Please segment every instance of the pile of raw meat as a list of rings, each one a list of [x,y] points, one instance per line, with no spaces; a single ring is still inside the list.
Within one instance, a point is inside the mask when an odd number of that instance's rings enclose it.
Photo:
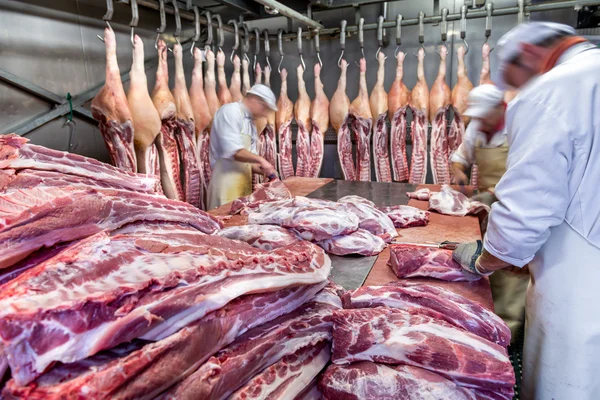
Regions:
[[[259,248],[270,249],[277,247],[279,243],[291,243],[298,240],[307,240],[315,243],[331,254],[338,255],[357,254],[367,256],[379,254],[392,239],[397,236],[396,228],[427,225],[429,213],[409,206],[376,207],[373,202],[358,196],[345,196],[336,202],[299,196],[293,197],[281,181],[273,181],[262,186],[250,196],[238,200],[233,203],[231,213],[242,211],[248,215],[248,225],[224,229],[220,234],[231,239],[243,241]]]
[[[219,221],[187,203],[167,199],[159,190],[158,178],[132,173],[83,157],[28,144],[26,139],[13,135],[1,135],[0,142],[0,324],[2,396],[8,399],[104,399],[263,398],[272,393],[289,399],[313,389],[309,384],[330,360],[331,312],[342,307],[337,288],[327,280],[332,265],[324,250],[306,241],[296,241],[269,252],[216,235],[221,229]]]
[[[457,216],[464,216],[468,214],[477,214],[483,211],[490,213],[490,207],[478,201],[472,201],[462,193],[453,189],[448,185],[443,184],[441,188],[440,192],[432,192],[427,188],[420,189],[414,192],[408,192],[407,196],[412,199],[429,202],[428,210],[436,211],[441,214]]]

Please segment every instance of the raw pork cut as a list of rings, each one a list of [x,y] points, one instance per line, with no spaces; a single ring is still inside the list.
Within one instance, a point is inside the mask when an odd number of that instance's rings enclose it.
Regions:
[[[426,188],[422,188],[422,189],[417,190],[414,192],[407,192],[407,196],[411,199],[413,199],[423,201],[428,201],[430,198],[432,193],[430,189]]]
[[[312,102],[310,112],[311,115],[312,129],[310,140],[310,162],[307,173],[308,177],[318,178],[322,167],[324,154],[324,137],[329,125],[329,101],[323,89],[323,84],[320,77],[321,65],[317,62],[314,67],[314,72],[315,80],[314,84],[315,90],[315,97]]]
[[[442,185],[441,191],[432,193],[429,202],[429,209],[433,210],[445,215],[462,216],[469,214],[476,214],[482,211],[489,212],[490,210],[489,206],[477,201],[472,201],[463,194],[453,189],[448,185]]]
[[[390,366],[364,361],[345,366],[330,365],[321,377],[320,386],[325,400],[447,400],[476,400],[477,398],[471,390],[460,387],[450,380],[424,369],[407,365]]]
[[[356,180],[356,169],[353,157],[352,140],[350,130],[350,126],[351,122],[349,112],[350,101],[346,93],[347,64],[346,60],[342,59],[339,64],[340,70],[340,76],[336,90],[332,96],[329,109],[329,113],[331,124],[337,135],[337,149],[340,166],[345,180]]]
[[[305,83],[303,79],[304,68],[301,63],[297,68],[297,75],[298,97],[294,107],[294,117],[298,126],[296,144],[297,159],[296,172],[296,176],[307,177],[311,163],[310,144],[310,133],[312,129],[312,121],[310,115],[310,111],[311,101],[306,89]]]
[[[350,105],[349,111],[352,118],[352,129],[357,142],[356,161],[356,168],[357,180],[362,181],[371,181],[371,169],[370,146],[373,118],[370,107],[366,79],[366,62],[365,58],[361,58],[360,62],[359,85],[359,91],[357,96]]]
[[[28,385],[19,387],[14,380],[9,382],[4,392],[5,397],[35,400],[52,399],[92,398],[98,400],[109,400],[142,399],[152,398],[191,373],[216,352],[233,341],[246,331],[292,311],[314,297],[325,283],[315,285],[295,287],[274,292],[246,295],[234,300],[218,310],[214,311],[195,323],[162,340],[152,343],[136,341],[105,351],[81,361],[69,364],[60,364]]]
[[[391,159],[394,181],[407,181],[409,177],[407,156],[406,151],[406,139],[407,125],[406,116],[411,94],[403,82],[403,64],[405,57],[405,53],[398,51],[396,57],[397,61],[396,76],[388,94],[388,116],[391,123],[390,145],[391,147]]]
[[[334,326],[333,331],[332,361],[336,364],[346,364],[357,361],[370,361],[391,364],[406,364],[424,368],[452,380],[461,386],[488,390],[511,389],[515,382],[514,372],[505,348],[471,333],[457,328],[445,322],[410,309],[404,310],[380,307],[371,309],[339,310],[333,313]]]
[[[325,340],[313,346],[308,346],[300,350],[293,354],[286,356],[268,368],[259,373],[229,398],[231,400],[262,399],[275,400],[286,400],[293,399],[303,391],[323,368],[326,366],[330,359],[329,341]]]
[[[287,94],[287,72],[285,68],[281,70],[281,85],[280,94],[277,103],[278,110],[275,115],[279,147],[278,166],[280,177],[283,180],[294,175],[294,169],[292,157],[292,131],[291,127],[293,116],[293,109],[294,105],[289,98]]]
[[[29,383],[56,361],[74,362],[133,339],[159,340],[172,334],[240,296],[257,290],[268,291],[292,286],[314,284],[324,281],[328,276],[331,264],[327,255],[319,248],[307,242],[302,242],[270,252],[255,249],[248,245],[212,235],[199,235],[187,244],[170,243],[171,234],[166,230],[151,236],[119,235],[111,237],[102,232],[83,240],[6,284],[0,294],[0,335],[16,384],[21,385]]]
[[[220,224],[215,218],[185,203],[175,201],[159,196],[122,190],[85,188],[34,187],[29,189],[8,191],[0,195],[0,269],[6,268],[19,261],[35,250],[56,244],[82,238],[106,229],[111,230],[132,222],[143,220],[149,221],[156,220],[188,223],[204,233],[213,233],[220,229]]]
[[[386,57],[383,52],[379,52],[377,59],[378,63],[377,78],[369,99],[372,116],[376,119],[373,129],[373,154],[376,177],[377,181],[382,182],[392,182],[390,165],[388,128],[386,119],[388,111],[388,96],[384,88],[385,66],[385,61]]]
[[[311,301],[292,312],[248,331],[229,346],[223,349],[182,382],[163,395],[160,399],[201,399],[205,400],[224,399],[246,383],[255,375],[287,355],[293,354],[300,349],[331,339],[332,313],[341,308],[341,302],[338,296],[333,293],[335,285],[330,284]]]
[[[277,179],[272,181],[261,184],[258,184],[253,193],[247,196],[234,200],[231,207],[230,214],[234,215],[244,211],[257,208],[259,205],[273,201],[292,198],[292,194],[284,183]]]
[[[352,233],[342,236],[333,237],[333,238],[317,242],[317,244],[323,248],[328,253],[341,256],[351,254],[359,254],[365,256],[371,256],[379,254],[385,248],[386,244],[384,240],[378,236],[374,235],[368,231],[363,229],[360,229]]]
[[[386,214],[375,207],[364,203],[349,203],[347,205],[351,212],[353,212],[358,218],[360,222],[359,224],[359,228],[366,230],[372,234],[381,237],[386,243],[389,242],[398,235],[393,222]]]
[[[394,205],[396,206],[380,207],[379,210],[386,214],[391,220],[396,228],[407,228],[427,225],[429,221],[429,212],[411,206],[401,205]]]
[[[71,242],[67,243],[61,243],[48,248],[44,247],[32,253],[24,259],[9,267],[0,270],[0,286],[11,280],[16,278],[24,272],[53,257],[60,253],[69,246]]]
[[[227,227],[221,230],[218,235],[231,239],[245,242],[256,248],[264,250],[273,250],[277,248],[287,246],[299,240],[295,234],[284,228],[273,225],[243,225]]]
[[[422,47],[417,54],[418,61],[417,72],[417,82],[412,90],[409,104],[412,112],[413,118],[411,125],[412,150],[410,171],[409,176],[409,183],[416,184],[421,184],[425,183],[427,175],[427,147],[429,108],[429,88],[425,77],[424,64],[425,51]]]
[[[364,204],[374,207],[375,207],[375,203],[363,197],[356,195],[348,195],[338,199],[339,203]]]
[[[452,250],[447,250],[423,246],[398,244],[390,246],[390,258],[388,263],[396,275],[400,278],[427,277],[439,279],[447,281],[471,281],[480,279],[481,276],[470,273],[466,271],[457,263],[452,258]]]
[[[450,183],[450,178],[448,152],[447,123],[446,115],[451,99],[451,92],[446,80],[446,59],[448,52],[447,47],[442,45],[439,50],[440,60],[438,75],[432,86],[430,93],[430,116],[431,126],[430,157],[433,180],[433,184],[446,184]]]
[[[106,50],[106,77],[104,85],[94,98],[91,105],[93,117],[99,121],[99,128],[106,144],[113,165],[125,171],[132,172],[137,172],[136,157],[134,147],[134,130],[131,113],[121,79],[117,58],[115,34],[111,27],[106,27],[104,33],[104,39]]]
[[[322,400],[323,398],[322,394],[318,387],[319,376],[316,376],[304,389],[304,390],[295,397],[294,400]]]
[[[28,143],[29,140],[14,134],[0,135],[0,169],[13,169],[17,170],[28,169],[39,171],[49,171],[58,172],[76,177],[88,178],[109,185],[139,192],[152,194],[161,192],[161,185],[156,176],[131,173],[90,158],[71,153],[59,151]],[[5,182],[1,177],[0,182]]]
[[[353,291],[345,292],[342,299],[345,308],[371,308],[381,306],[404,309],[412,308],[432,310],[438,312],[440,319],[505,347],[510,343],[511,331],[500,317],[479,304],[452,291],[434,284],[414,283],[408,280],[398,281],[381,286],[365,286]]]

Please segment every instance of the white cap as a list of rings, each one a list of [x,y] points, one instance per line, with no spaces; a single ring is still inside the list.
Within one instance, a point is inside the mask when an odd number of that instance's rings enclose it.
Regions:
[[[276,98],[274,94],[271,89],[267,86],[263,84],[254,84],[251,88],[247,93],[252,94],[261,98],[267,105],[272,111],[277,111]]]
[[[521,51],[522,44],[526,43],[531,44],[538,44],[552,37],[560,34],[569,35],[573,35],[576,33],[575,29],[567,25],[551,22],[531,22],[520,24],[502,36],[499,40],[496,47],[498,56],[499,66],[498,65],[499,75],[497,84],[501,89],[505,88],[504,76],[504,71],[509,62],[519,55]]]
[[[468,94],[467,109],[463,114],[463,115],[474,118],[483,118],[487,116],[491,110],[503,102],[503,97],[504,93],[496,86],[492,84],[483,84],[472,89]]]

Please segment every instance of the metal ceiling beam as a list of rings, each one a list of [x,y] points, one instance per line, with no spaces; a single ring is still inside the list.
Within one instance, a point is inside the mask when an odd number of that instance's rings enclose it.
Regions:
[[[332,9],[349,8],[358,6],[362,6],[381,3],[388,2],[394,0],[312,0],[311,4],[320,8],[327,9]]]
[[[246,0],[214,0],[218,3],[236,8],[236,9],[250,14],[259,17],[261,16],[261,9],[260,5],[252,1]]]
[[[277,1],[273,0],[254,0],[258,3],[277,11],[282,15],[293,19],[312,28],[317,29],[322,29],[325,27],[317,22]]]

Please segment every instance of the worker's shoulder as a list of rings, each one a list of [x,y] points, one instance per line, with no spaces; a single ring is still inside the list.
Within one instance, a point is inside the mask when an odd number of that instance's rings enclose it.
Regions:
[[[233,102],[224,105],[219,108],[216,115],[227,118],[243,118],[243,112],[241,104],[238,102]]]

